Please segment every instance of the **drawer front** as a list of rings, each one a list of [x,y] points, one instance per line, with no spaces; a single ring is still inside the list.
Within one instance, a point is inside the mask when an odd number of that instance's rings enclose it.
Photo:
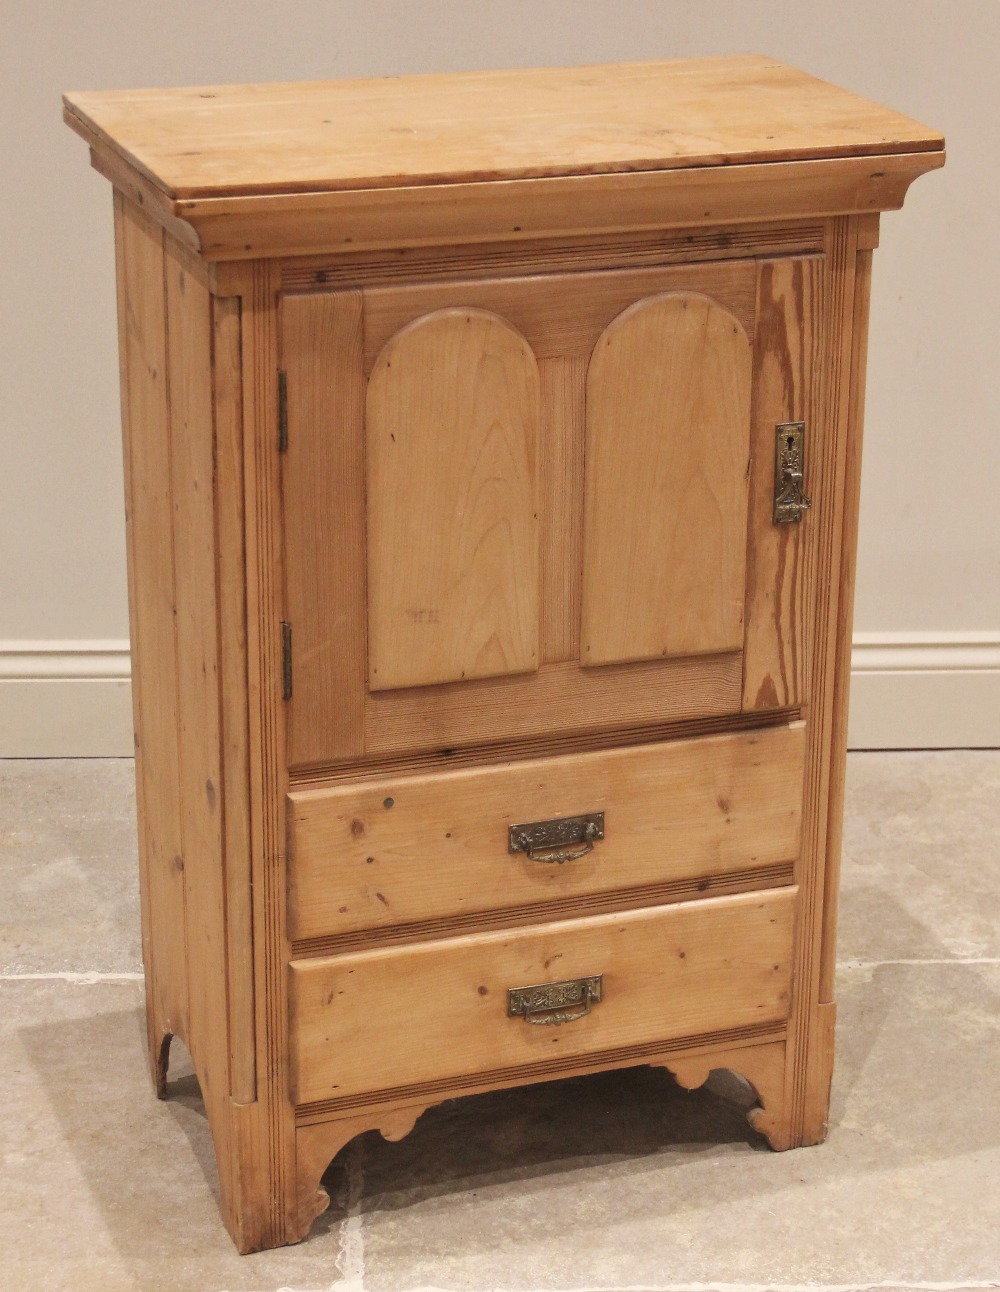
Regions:
[[[654,900],[671,897],[669,885],[748,873],[746,885],[754,888],[753,872],[795,861],[800,843],[804,726],[794,726],[543,759],[441,774],[399,777],[324,791],[300,791],[290,795],[290,934],[294,941],[437,920],[472,919],[476,913],[516,909],[634,889]],[[509,827],[602,812],[604,834],[585,854],[559,863],[546,848],[536,855],[509,851]]]
[[[783,1021],[789,1009],[795,888],[552,923],[522,931],[507,931],[295,962],[289,967],[294,1102],[304,1104],[473,1074],[494,1072],[661,1041]],[[565,1007],[524,1016],[509,1014],[510,990],[600,978],[600,998],[586,1013],[571,989],[564,991]],[[572,1021],[554,1022],[552,1013],[573,1016]]]

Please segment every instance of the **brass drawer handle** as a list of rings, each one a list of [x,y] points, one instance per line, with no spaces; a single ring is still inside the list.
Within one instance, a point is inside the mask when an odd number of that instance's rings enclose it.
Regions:
[[[578,1020],[590,1013],[592,1004],[601,1002],[603,993],[603,975],[597,975],[574,980],[508,989],[508,1017],[518,1017],[533,1025],[559,1025]],[[566,1009],[572,1006],[580,1006],[575,1009]]]
[[[530,861],[559,864],[578,859],[593,851],[594,842],[604,838],[604,812],[593,812],[576,816],[510,826],[508,832],[508,848],[511,855],[522,851]]]

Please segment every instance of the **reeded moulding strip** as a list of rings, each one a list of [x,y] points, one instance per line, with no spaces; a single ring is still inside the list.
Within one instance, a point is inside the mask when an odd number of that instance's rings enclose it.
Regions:
[[[824,222],[807,222],[779,226],[763,225],[700,227],[649,231],[634,234],[571,236],[500,243],[430,247],[406,247],[366,252],[351,251],[283,260],[281,286],[283,292],[301,292],[439,278],[491,277],[501,273],[584,272],[605,268],[610,270],[696,261],[822,252],[824,243]]]
[[[542,919],[547,921],[682,902],[781,887],[793,884],[794,862],[790,860],[768,866],[639,887],[509,908],[474,912],[399,925],[353,931],[344,934],[304,939],[292,943],[292,958],[324,957],[365,947],[433,940],[453,933],[521,926]]]

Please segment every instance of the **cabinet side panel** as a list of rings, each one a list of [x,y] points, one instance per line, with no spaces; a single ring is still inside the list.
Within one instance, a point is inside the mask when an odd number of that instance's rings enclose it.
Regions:
[[[296,766],[328,758],[349,758],[363,753],[363,713],[365,674],[364,438],[363,434],[362,293],[344,292],[284,298],[281,309],[282,360],[287,376],[289,437],[283,465],[288,616],[293,628],[294,666],[289,722],[289,763]]]
[[[189,1041],[185,908],[184,863],[180,824],[180,806],[174,560],[172,541],[172,507],[163,238],[162,230],[132,204],[122,200],[119,219],[123,353],[127,387],[126,457],[128,478],[132,656],[141,875],[149,935],[145,964],[158,1018],[149,1038],[155,1047],[170,1033]]]
[[[190,1027],[189,1044],[215,1142],[224,1212],[233,1206],[230,1126],[228,1117],[229,1061],[222,816],[222,791],[215,510],[216,466],[212,396],[212,328],[210,295],[201,281],[190,273],[167,238],[164,263],[167,312],[167,366],[170,431],[170,475],[173,493],[176,640],[177,650],[179,777],[187,920]]]
[[[751,373],[750,343],[738,318],[706,296],[688,291],[645,298],[620,315],[598,339],[588,371],[581,662],[589,665],[740,650],[742,646]]]
[[[540,394],[537,364],[527,341],[497,314],[454,307],[424,316],[396,335],[380,354],[368,383],[366,417],[369,638],[369,687],[374,691],[529,672],[538,668],[540,587],[537,461]]]
[[[800,523],[773,523],[775,427],[783,422],[806,422],[806,493],[810,488],[810,457],[816,452],[823,429],[817,419],[818,395],[814,378],[818,281],[824,265],[819,257],[760,262],[758,277],[758,307],[752,425],[743,700],[745,710],[797,705],[803,698],[803,534],[814,521],[809,512]]]

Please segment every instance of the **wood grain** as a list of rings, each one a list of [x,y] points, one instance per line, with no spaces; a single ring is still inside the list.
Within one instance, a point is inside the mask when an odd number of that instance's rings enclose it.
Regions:
[[[128,532],[131,575],[130,623],[132,636],[137,788],[140,807],[140,858],[148,931],[146,968],[154,986],[155,1026],[150,1030],[151,1064],[159,1086],[159,1052],[165,1037],[174,1033],[189,1042],[188,978],[183,844],[181,839],[177,672],[172,528],[174,503],[171,482],[163,234],[159,226],[128,202],[119,206],[119,262],[122,275],[120,306],[126,389],[124,438],[126,443]]]
[[[736,653],[605,667],[599,670],[582,670],[576,661],[547,665],[531,675],[370,695],[365,707],[365,745],[370,755],[395,756],[422,749],[452,750],[468,744],[528,739],[545,733],[553,736],[629,727],[641,723],[659,723],[738,712],[742,672],[740,654]]]
[[[382,350],[368,383],[366,415],[369,665],[369,687],[373,691],[527,672],[539,667],[538,429],[540,400],[537,364],[526,340],[499,316],[472,309],[448,309],[425,315],[393,338]]]
[[[758,273],[758,325],[754,380],[746,592],[743,705],[746,710],[798,705],[803,699],[807,665],[804,655],[804,541],[815,521],[814,513],[806,512],[801,523],[773,523],[775,427],[783,422],[805,421],[807,494],[812,490],[813,458],[827,433],[822,396],[822,369],[818,369],[819,283],[825,267],[819,257],[761,261]]]
[[[368,289],[365,293],[365,365],[369,369],[388,339],[409,322],[434,310],[454,307],[484,309],[500,315],[523,335],[537,358],[589,358],[603,332],[621,312],[641,298],[664,292],[697,292],[710,296],[738,319],[748,335],[752,335],[756,305],[754,261],[730,261],[707,265],[680,265],[640,269],[623,268],[613,272],[574,273],[489,280],[465,280]]]
[[[285,840],[284,799],[287,789],[285,712],[283,703],[280,623],[283,606],[283,563],[279,456],[277,452],[277,380],[279,343],[278,276],[275,265],[255,262],[247,267],[241,292],[243,332],[242,373],[244,440],[243,469],[246,504],[246,575],[248,735],[256,1027],[257,1100],[240,1108],[239,1139],[242,1204],[234,1236],[241,1251],[253,1251],[291,1241],[298,1222],[295,1194],[294,1125],[287,1102],[288,1064],[286,989]]]
[[[517,1065],[558,1055],[585,1055],[588,1051],[782,1019],[787,1016],[794,889],[539,926],[531,931],[490,933],[405,948],[350,954],[323,961],[291,962],[290,1001],[295,1062],[292,1095],[297,1104],[376,1089],[390,1072],[399,1084]],[[507,989],[595,974],[603,975],[604,998],[587,1017],[560,1027],[534,1026],[507,1016]],[[364,1047],[352,1043],[377,1003],[381,1027]],[[412,1045],[414,1027],[424,1043]]]
[[[506,906],[533,905],[539,918],[545,918],[541,903],[686,879],[696,880],[795,860],[799,846],[804,728],[796,726],[555,758],[525,760],[507,766],[410,777],[394,777],[328,791],[293,791],[288,802],[291,843],[289,917],[291,938],[301,939],[475,913]],[[587,856],[558,866],[508,853],[508,826],[598,811],[605,813],[605,835]]]
[[[364,396],[361,377],[362,297],[358,291],[283,298],[281,308],[281,354],[287,380],[288,447],[282,469],[287,616],[293,627],[294,660],[292,694],[288,720],[288,759],[294,765],[318,759],[353,757],[363,751],[363,711],[366,669]]]
[[[212,367],[204,361],[213,350],[211,298],[203,282],[188,272],[184,256],[167,240],[164,257],[170,469],[175,593],[174,612],[177,676],[177,734],[189,1005],[188,1043],[206,1107],[212,1110],[210,1125],[218,1162],[223,1211],[234,1221],[239,1209],[232,1124],[229,1115],[230,1061],[225,869],[223,865],[223,783],[219,660],[216,507],[217,464],[213,412]]]
[[[212,298],[212,372],[213,384],[217,528],[219,665],[224,855],[230,1091],[236,1103],[252,1103],[256,1096],[256,1057],[254,955],[250,817],[247,664],[245,500],[243,482],[242,328],[240,298]]]
[[[673,292],[640,300],[609,325],[596,346],[588,370],[581,662],[587,665],[738,650],[742,646],[751,366],[749,337],[735,316],[704,294]]]
[[[841,600],[846,590],[841,584],[841,547],[844,538],[846,465],[854,428],[851,424],[858,227],[852,218],[832,220],[828,227],[828,247],[818,291],[818,316],[821,321],[822,405],[817,417],[824,430],[813,454],[813,523],[806,532],[804,588],[809,716],[803,815],[803,845],[799,868],[801,895],[796,935],[796,982],[789,1028],[785,1133],[793,1145],[817,1143],[825,1137],[833,1058],[831,1012],[820,998],[826,880],[830,803],[844,770],[842,753],[833,748],[836,703],[846,701],[846,693],[837,687]]]
[[[558,239],[512,241],[437,247],[400,247],[377,251],[345,250],[335,254],[283,258],[281,288],[285,291],[327,290],[359,283],[372,286],[447,278],[494,278],[498,276],[651,267],[687,263],[818,252],[824,247],[824,223],[815,220],[780,223],[685,227],[612,236],[567,234]],[[225,266],[215,266],[215,274],[225,273]]]
[[[709,1057],[783,1042],[787,1031],[785,1021],[754,1024],[673,1038],[669,1041],[637,1042],[611,1049],[590,1052],[585,1055],[557,1055],[517,1066],[431,1080],[400,1087],[383,1087],[360,1096],[333,1097],[298,1106],[295,1111],[296,1127],[316,1125],[329,1119],[343,1117],[348,1109],[359,1115],[364,1111],[374,1114],[370,1124],[377,1127],[377,1118],[394,1109],[412,1107],[418,1101],[425,1106],[450,1098],[588,1073],[632,1066],[660,1064],[666,1066],[681,1057]]]
[[[543,664],[578,659],[582,562],[584,447],[585,425],[585,360],[581,358],[554,358],[541,361],[540,370],[542,408],[539,467],[541,567],[541,656]]]
[[[76,93],[65,96],[70,123],[108,145],[173,196],[277,193],[401,186],[466,178],[490,179],[704,167],[752,159],[767,163],[788,159],[878,155],[941,149],[942,137],[908,118],[771,59],[752,55],[741,57],[305,83]]]

